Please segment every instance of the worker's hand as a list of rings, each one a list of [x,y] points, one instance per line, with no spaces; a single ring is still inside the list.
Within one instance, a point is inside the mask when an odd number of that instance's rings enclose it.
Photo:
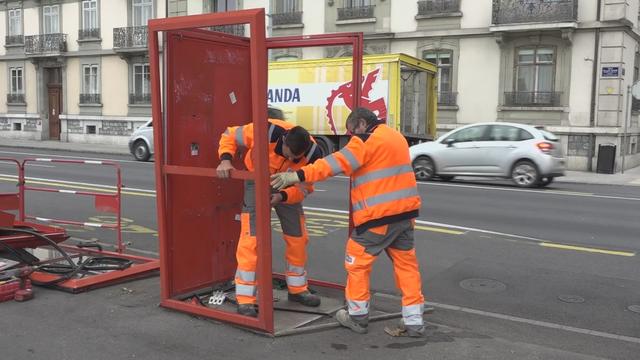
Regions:
[[[296,172],[284,172],[271,175],[271,187],[277,190],[281,190],[292,185],[299,183],[300,181]]]
[[[282,202],[283,198],[282,194],[278,193],[274,193],[276,194],[271,194],[271,198],[270,200],[271,206],[273,206],[277,205]]]
[[[235,169],[232,164],[230,160],[222,160],[218,167],[217,167],[216,171],[219,178],[225,179],[230,177],[230,171]]]

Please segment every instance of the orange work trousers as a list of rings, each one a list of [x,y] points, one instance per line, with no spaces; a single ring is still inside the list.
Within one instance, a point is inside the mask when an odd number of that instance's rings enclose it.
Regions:
[[[307,280],[307,275],[305,267],[307,258],[306,247],[308,240],[303,211],[301,203],[295,204],[287,204],[281,203],[274,207],[281,224],[285,243],[286,279],[289,293],[296,294],[308,291]],[[255,229],[255,187],[253,181],[245,181],[245,190],[244,205],[241,217],[241,231],[236,254],[238,265],[235,278],[236,288],[236,297],[239,304],[256,304],[257,284],[256,274],[257,260],[257,247]]]
[[[359,235],[354,231],[347,244],[345,259],[345,267],[348,274],[345,292],[349,313],[353,317],[363,319],[369,316],[370,290],[370,274],[374,263],[380,253],[384,250],[392,261],[396,285],[402,291],[402,311],[404,324],[408,326],[423,326],[424,297],[421,288],[421,277],[413,240],[413,232],[414,224],[413,220],[406,220],[395,223],[369,229],[364,233]]]

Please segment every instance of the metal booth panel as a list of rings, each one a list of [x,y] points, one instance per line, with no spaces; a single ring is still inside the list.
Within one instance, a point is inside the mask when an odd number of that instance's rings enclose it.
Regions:
[[[165,160],[167,165],[215,169],[219,162],[217,153],[220,136],[228,126],[242,125],[251,122],[251,78],[249,42],[231,38],[201,30],[181,30],[166,32],[166,115]],[[170,251],[169,260],[169,279],[171,297],[209,286],[213,283],[233,279],[236,266],[235,253],[240,231],[239,216],[243,202],[243,181],[236,179],[220,180],[214,177],[168,174],[166,181],[167,238]],[[236,169],[245,169],[239,155],[234,161]]]

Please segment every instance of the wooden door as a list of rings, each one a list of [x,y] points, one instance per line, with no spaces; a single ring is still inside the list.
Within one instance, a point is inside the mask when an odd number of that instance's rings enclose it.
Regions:
[[[59,115],[62,110],[61,87],[59,86],[50,85],[48,88],[48,101],[49,107],[48,111],[49,127],[49,139],[54,140],[60,140],[60,135],[61,129]]]

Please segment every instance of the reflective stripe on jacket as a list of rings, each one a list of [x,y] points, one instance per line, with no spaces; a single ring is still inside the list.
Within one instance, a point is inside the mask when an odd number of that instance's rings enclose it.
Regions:
[[[275,119],[268,119],[269,159],[269,174],[273,174],[285,171],[295,171],[299,169],[303,166],[312,163],[323,156],[320,149],[312,138],[313,144],[302,159],[296,162],[291,161],[282,155],[282,149],[283,137],[294,125],[286,121]],[[253,171],[255,168],[253,162],[254,133],[253,122],[246,125],[228,127],[222,135],[219,144],[218,154],[221,159],[231,159],[240,149],[245,150],[244,163],[248,171]],[[282,190],[286,195],[285,203],[293,204],[303,201],[306,196],[313,192],[313,186],[310,182],[292,187]]]
[[[367,134],[353,136],[344,148],[310,165],[303,167],[298,173],[302,175],[304,181],[316,182],[342,173],[351,177],[351,202],[353,221],[359,234],[369,228],[383,225],[406,219],[417,217],[421,202],[414,174],[411,165],[407,142],[403,135],[397,131],[383,124],[376,124],[369,129]]]

